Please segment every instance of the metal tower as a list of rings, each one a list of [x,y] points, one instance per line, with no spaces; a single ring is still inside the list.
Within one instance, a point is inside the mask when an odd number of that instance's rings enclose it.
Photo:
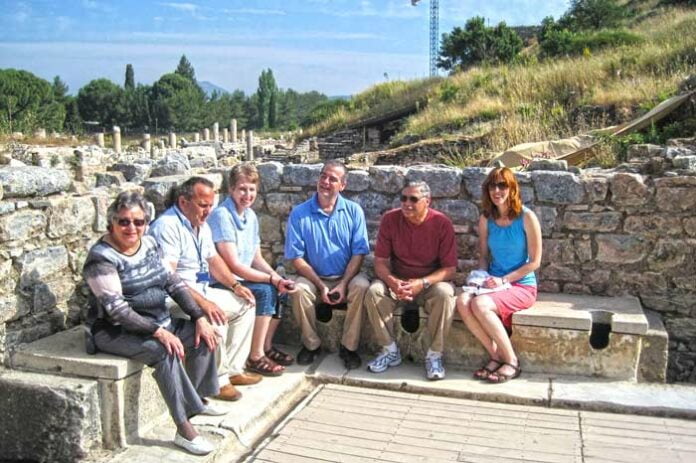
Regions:
[[[438,75],[437,68],[437,59],[439,55],[439,0],[430,0],[430,19],[429,36],[430,50],[429,63],[430,77]],[[419,0],[411,0],[412,5],[415,6],[421,1]]]

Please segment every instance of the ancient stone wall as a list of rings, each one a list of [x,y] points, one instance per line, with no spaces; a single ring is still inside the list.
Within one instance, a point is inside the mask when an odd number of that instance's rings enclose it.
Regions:
[[[543,265],[538,273],[543,291],[605,295],[633,294],[639,297],[646,308],[661,314],[670,336],[670,380],[696,382],[696,161],[696,157],[680,155],[677,148],[644,147],[634,150],[635,163],[613,171],[567,169],[560,163],[540,162],[518,175],[525,204],[539,215],[544,239]],[[98,188],[86,188],[91,179],[106,173],[95,172],[84,181],[75,180],[82,164],[78,162],[69,168],[0,167],[0,182],[5,192],[0,194],[0,352],[5,353],[18,343],[31,341],[79,322],[79,313],[85,302],[80,270],[90,244],[105,231],[105,210],[111,199],[123,188],[142,188],[158,209],[168,187],[186,179],[191,171],[163,178],[138,179],[134,170],[127,175],[139,184],[119,182]],[[397,197],[406,180],[426,180],[432,188],[433,206],[449,215],[455,224],[460,262],[459,281],[477,262],[476,225],[480,210],[481,184],[488,170],[481,168],[460,169],[433,165],[412,167],[382,166],[350,171],[345,195],[361,204],[366,214],[370,236],[374,240],[382,212],[399,205]],[[284,165],[278,162],[260,163],[261,191],[255,207],[260,220],[263,252],[272,264],[281,263],[286,219],[292,207],[312,195],[321,165]],[[223,169],[216,169],[214,182],[221,185]],[[645,174],[654,170],[657,163],[663,167],[658,175]]]

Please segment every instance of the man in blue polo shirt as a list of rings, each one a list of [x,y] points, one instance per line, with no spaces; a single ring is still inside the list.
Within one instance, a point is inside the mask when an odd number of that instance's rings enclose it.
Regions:
[[[310,364],[320,352],[321,341],[316,330],[315,303],[320,302],[332,306],[347,302],[347,310],[339,355],[348,369],[358,368],[362,362],[357,352],[363,315],[363,300],[370,282],[365,275],[359,272],[365,255],[370,253],[364,213],[358,204],[345,198],[340,194],[346,187],[347,169],[341,162],[329,161],[324,165],[317,183],[317,193],[293,209],[288,220],[285,245],[285,257],[292,262],[299,275],[296,284],[298,290],[291,295],[294,315],[300,326],[303,346],[297,357],[298,364]]]

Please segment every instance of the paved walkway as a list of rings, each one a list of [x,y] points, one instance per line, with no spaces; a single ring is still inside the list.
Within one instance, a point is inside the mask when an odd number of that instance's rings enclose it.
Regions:
[[[336,385],[325,385],[290,416],[279,430],[265,441],[247,461],[288,463],[329,462],[526,462],[564,463],[569,462],[696,462],[696,421],[666,418],[557,409],[537,406],[504,404]]]

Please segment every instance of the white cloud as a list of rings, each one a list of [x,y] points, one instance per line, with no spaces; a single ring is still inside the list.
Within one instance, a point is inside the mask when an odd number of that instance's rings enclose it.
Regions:
[[[15,5],[15,10],[9,15],[11,19],[15,22],[20,23],[24,23],[28,21],[31,17],[32,13],[31,8],[29,4],[22,2],[20,2]]]
[[[115,10],[109,5],[93,0],[82,0],[81,3],[84,8],[89,10],[93,10],[103,12],[112,12]]]
[[[241,9],[223,9],[222,12],[226,14],[237,15],[274,15],[283,16],[287,15],[287,12],[282,10],[268,9],[239,8]]]
[[[175,9],[181,11],[194,13],[199,9],[198,5],[191,3],[181,3],[167,2],[163,2],[158,5]]]

